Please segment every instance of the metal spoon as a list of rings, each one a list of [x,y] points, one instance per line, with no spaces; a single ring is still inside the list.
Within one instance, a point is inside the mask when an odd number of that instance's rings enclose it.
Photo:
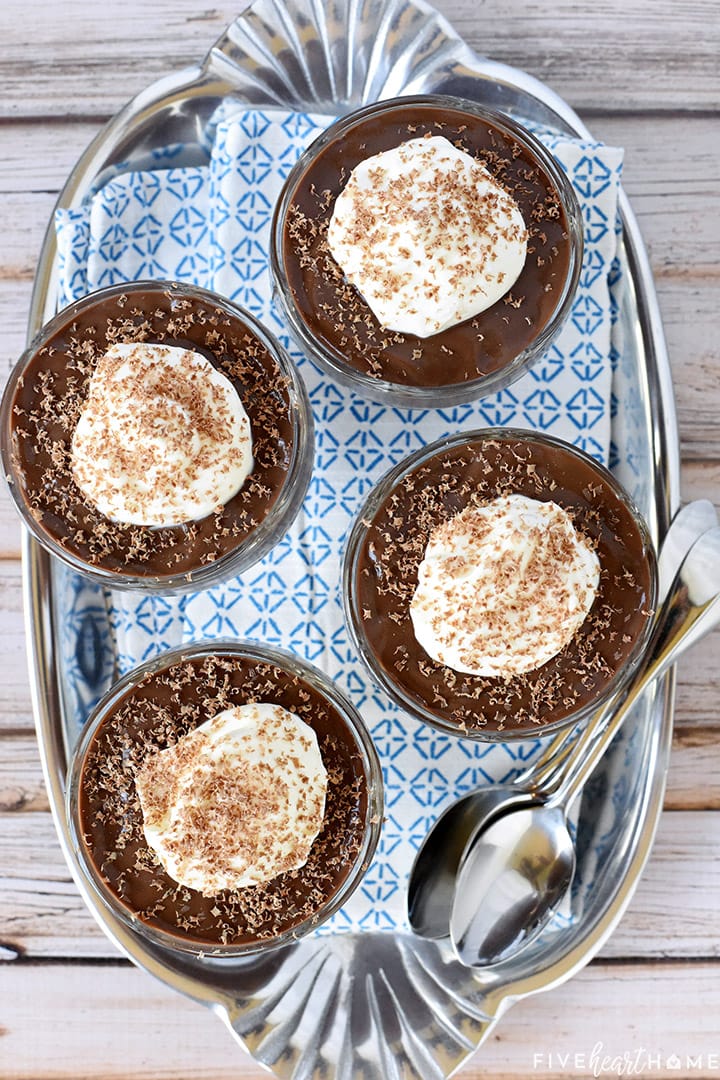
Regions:
[[[599,711],[574,745],[566,761],[563,777],[553,794],[539,805],[515,808],[490,823],[467,848],[457,877],[455,896],[450,919],[450,934],[457,957],[468,966],[485,967],[513,955],[534,939],[559,906],[573,878],[575,867],[575,847],[567,825],[567,811],[645,688],[720,621],[720,527],[715,527],[698,539],[688,553],[657,616],[643,665],[618,709],[606,724],[604,710]],[[596,718],[603,726],[602,734],[593,741]]]
[[[527,805],[538,800],[538,792],[551,793],[578,733],[577,729],[565,729],[549,741],[537,759],[511,784],[488,785],[470,792],[453,803],[435,822],[419,849],[409,876],[407,903],[409,923],[414,932],[427,939],[440,939],[449,935],[449,914],[452,906],[458,869],[464,853],[473,838],[493,820],[516,805]],[[664,538],[658,560],[659,600],[664,599],[686,553],[698,537],[717,524],[717,516],[710,500],[698,500],[683,507],[675,516]]]

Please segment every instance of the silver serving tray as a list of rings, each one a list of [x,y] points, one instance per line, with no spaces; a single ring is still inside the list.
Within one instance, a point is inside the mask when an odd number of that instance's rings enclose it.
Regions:
[[[578,872],[568,927],[542,935],[529,952],[482,975],[459,966],[444,943],[430,943],[405,934],[361,934],[310,938],[258,960],[197,959],[143,943],[95,902],[85,887],[69,837],[64,801],[68,758],[78,727],[66,701],[66,651],[58,647],[63,624],[61,567],[25,533],[23,549],[25,604],[34,713],[49,798],[65,859],[90,910],[110,939],[136,964],[180,992],[211,1007],[246,1051],[281,1077],[350,1080],[442,1080],[463,1064],[514,1001],[563,982],[588,962],[611,933],[630,900],[649,853],[662,805],[671,734],[673,686],[671,677],[645,699],[585,791],[578,824]],[[199,65],[155,82],[116,116],[87,148],[60,194],[58,206],[76,207],[118,169],[156,167],[155,151],[182,146],[172,165],[207,162],[202,133],[215,109],[227,94],[251,104],[300,108],[333,115],[373,100],[405,93],[446,93],[466,97],[561,132],[588,137],[587,128],[563,100],[529,75],[474,55],[440,15],[420,0],[276,0],[257,0],[229,28]],[[615,379],[614,470],[634,495],[656,538],[663,534],[679,499],[679,455],[669,368],[651,273],[637,225],[625,194],[621,193],[623,287],[615,330],[623,337]],[[30,337],[56,311],[57,303],[57,253],[51,222],[39,260],[30,318]],[[102,658],[112,679],[114,657]]]

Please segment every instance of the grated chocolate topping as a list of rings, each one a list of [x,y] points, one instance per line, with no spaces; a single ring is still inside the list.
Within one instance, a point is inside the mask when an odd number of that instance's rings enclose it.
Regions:
[[[100,728],[88,750],[82,774],[80,798],[80,825],[90,859],[118,900],[151,926],[207,946],[262,942],[313,918],[345,881],[362,846],[368,801],[365,773],[351,733],[339,713],[312,686],[270,664],[220,654],[176,664],[149,676],[126,694]],[[303,868],[282,873],[265,884],[224,891],[207,897],[172,880],[144,839],[142,810],[134,779],[149,758],[230,706],[260,701],[275,703],[296,714],[315,730],[328,779],[324,823]]]
[[[355,585],[362,632],[381,667],[407,697],[459,731],[536,731],[546,725],[557,722],[597,698],[627,659],[652,614],[652,577],[649,554],[631,513],[594,467],[551,446],[506,438],[473,442],[444,451],[404,476],[367,525],[358,559]],[[431,533],[471,505],[485,505],[501,495],[521,494],[539,501],[554,501],[568,513],[575,528],[595,550],[600,563],[600,579],[595,600],[582,626],[559,654],[536,670],[503,678],[462,674],[430,658],[415,638],[409,608],[417,586],[418,572]]]
[[[29,363],[25,377],[18,386],[13,407],[13,453],[23,480],[27,502],[40,525],[72,554],[91,565],[140,576],[186,572],[212,562],[238,546],[263,522],[283,488],[293,456],[294,438],[291,405],[286,380],[272,356],[252,331],[239,319],[199,297],[192,299],[166,288],[149,286],[146,290],[108,298],[101,308],[95,306],[63,325]],[[71,442],[92,374],[109,345],[118,342],[151,342],[193,349],[205,356],[235,387],[250,419],[254,458],[253,470],[236,496],[216,512],[199,521],[167,527],[128,525],[109,520],[84,497],[72,476]]]
[[[598,559],[584,536],[577,533],[567,513],[552,500],[539,501],[515,494],[478,505],[472,504],[434,530],[418,571],[419,585],[410,606],[415,635],[432,658],[458,671],[479,675],[506,677],[538,668],[570,641],[594,601]]]
[[[349,365],[367,376],[411,386],[439,386],[476,379],[500,369],[532,343],[553,314],[568,273],[570,246],[567,218],[555,188],[541,166],[516,140],[483,122],[449,107],[414,105],[410,122],[407,108],[373,117],[325,146],[300,179],[290,202],[284,226],[282,258],[289,286],[299,314],[314,335],[341,364]],[[525,266],[513,289],[512,299],[505,297],[483,313],[426,339],[383,329],[356,288],[348,282],[329,251],[327,233],[334,202],[346,182],[348,174],[360,161],[408,140],[438,133],[479,161],[518,204],[528,230],[528,251]]]

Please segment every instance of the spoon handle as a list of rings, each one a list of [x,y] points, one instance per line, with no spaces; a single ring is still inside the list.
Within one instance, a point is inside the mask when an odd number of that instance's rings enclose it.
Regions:
[[[563,770],[566,762],[575,745],[578,735],[577,728],[566,728],[558,733],[548,742],[539,755],[513,782],[516,785],[539,791],[545,791],[554,786],[554,780],[558,771]]]
[[[720,528],[716,527],[703,535],[695,544],[686,558],[658,615],[642,666],[633,679],[622,701],[607,720],[607,705],[600,708],[591,719],[565,759],[564,767],[554,789],[549,793],[548,804],[568,806],[581,790],[627,716],[650,683],[661,676],[683,652],[703,637],[720,619]],[[603,728],[598,735],[598,725]]]

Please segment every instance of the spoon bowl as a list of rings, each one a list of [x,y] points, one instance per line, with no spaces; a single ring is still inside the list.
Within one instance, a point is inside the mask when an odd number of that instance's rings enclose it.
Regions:
[[[564,895],[574,876],[576,860],[575,848],[562,809],[541,804],[510,812],[490,823],[478,836],[473,849],[473,857],[467,861],[452,912],[451,932],[456,950],[463,956],[492,956],[497,963],[537,936],[552,912],[556,898]]]
[[[497,784],[487,786],[472,792],[452,804],[435,822],[432,832],[433,842],[424,842],[415,858],[408,885],[407,908],[410,925],[414,932],[427,939],[435,940],[449,936],[448,914],[452,906],[458,871],[465,851],[480,831],[486,829],[500,815],[513,806],[523,805],[532,801],[532,793],[526,789]]]

